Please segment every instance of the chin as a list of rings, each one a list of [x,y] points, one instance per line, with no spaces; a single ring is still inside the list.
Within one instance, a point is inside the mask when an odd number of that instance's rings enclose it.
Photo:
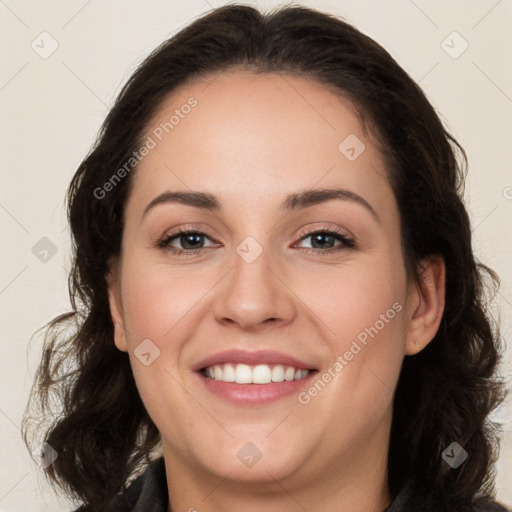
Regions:
[[[208,443],[208,447],[199,456],[199,462],[211,473],[224,477],[228,475],[229,480],[233,481],[261,483],[272,482],[286,478],[292,475],[304,465],[304,458],[307,452],[303,442],[289,438],[285,441],[277,436],[273,439],[268,437],[268,432],[257,434],[253,430],[252,434],[235,436],[226,440],[222,443],[214,442]],[[209,452],[210,456],[206,460],[203,455]],[[211,446],[217,446],[212,453]]]

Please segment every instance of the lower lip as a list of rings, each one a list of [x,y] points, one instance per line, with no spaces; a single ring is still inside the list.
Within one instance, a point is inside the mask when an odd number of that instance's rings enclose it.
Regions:
[[[232,382],[226,382],[208,378],[199,373],[199,377],[210,392],[223,399],[237,405],[246,405],[251,406],[267,404],[300,392],[302,388],[308,386],[312,377],[317,371],[312,371],[304,378],[299,380],[278,382],[273,382],[266,384],[240,384]]]

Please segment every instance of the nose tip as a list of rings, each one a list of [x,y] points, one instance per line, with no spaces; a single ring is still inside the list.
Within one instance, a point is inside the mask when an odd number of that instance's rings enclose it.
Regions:
[[[290,322],[294,315],[294,306],[288,289],[280,281],[269,267],[265,258],[261,254],[258,259],[250,264],[240,258],[236,263],[227,279],[223,289],[215,300],[214,313],[217,321],[226,324],[235,324],[245,330],[252,330],[262,325],[267,326]]]

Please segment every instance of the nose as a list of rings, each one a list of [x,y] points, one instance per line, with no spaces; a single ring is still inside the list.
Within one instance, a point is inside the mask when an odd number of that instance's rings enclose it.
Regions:
[[[297,311],[293,300],[294,294],[286,283],[286,279],[278,269],[272,269],[269,254],[264,250],[257,259],[249,263],[237,254],[235,255],[233,268],[223,281],[223,286],[219,288],[214,307],[214,315],[217,321],[227,326],[235,326],[246,331],[254,331],[270,325],[281,326],[291,323]]]

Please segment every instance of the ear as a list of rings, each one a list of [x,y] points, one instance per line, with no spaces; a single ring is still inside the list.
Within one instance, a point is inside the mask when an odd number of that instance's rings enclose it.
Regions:
[[[420,263],[418,275],[418,280],[410,283],[408,294],[408,304],[406,309],[408,316],[408,324],[405,351],[405,355],[414,355],[421,351],[435,336],[438,330],[444,310],[445,302],[445,275],[446,271],[444,259],[440,256],[431,256]]]
[[[106,278],[108,289],[109,303],[112,320],[114,327],[114,341],[116,346],[119,350],[127,352],[127,346],[126,331],[124,322],[124,318],[121,289],[120,284],[120,273],[118,265],[111,266]]]

